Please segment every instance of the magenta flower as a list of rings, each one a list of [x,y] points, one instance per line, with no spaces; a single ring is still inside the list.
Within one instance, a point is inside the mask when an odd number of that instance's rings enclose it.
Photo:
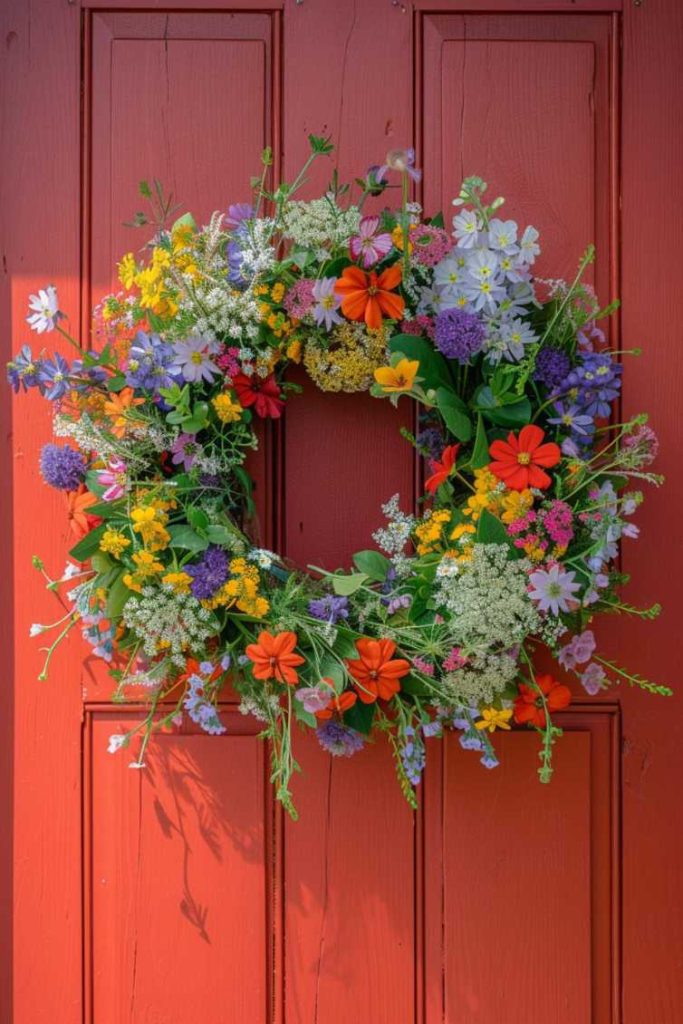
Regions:
[[[295,696],[303,705],[305,711],[312,714],[327,709],[332,700],[334,693],[333,689],[326,683],[320,682],[316,686],[297,689]]]
[[[201,449],[194,435],[187,433],[181,433],[172,445],[170,450],[173,454],[172,462],[176,465],[182,464],[185,470],[189,471],[192,467]]]
[[[350,239],[350,252],[353,260],[361,260],[366,269],[374,265],[390,251],[392,244],[391,236],[386,232],[377,234],[381,219],[375,215],[370,215],[362,218],[359,225],[358,234]]]
[[[106,468],[98,472],[97,479],[98,484],[106,488],[102,496],[102,500],[107,501],[114,501],[122,497],[125,492],[127,467],[125,462],[116,455],[109,462]]]

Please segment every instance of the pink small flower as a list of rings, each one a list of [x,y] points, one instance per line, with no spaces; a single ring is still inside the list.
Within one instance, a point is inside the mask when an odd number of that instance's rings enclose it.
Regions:
[[[328,683],[322,681],[315,686],[311,687],[300,688],[295,692],[296,699],[302,703],[305,711],[311,714],[315,714],[316,712],[326,710],[330,704],[334,695],[334,691]]]
[[[386,232],[377,234],[381,219],[375,215],[362,217],[359,226],[358,235],[350,239],[350,252],[353,259],[361,261],[366,269],[374,265],[390,251],[392,244],[391,236]]]
[[[424,675],[429,677],[433,677],[435,672],[434,665],[423,658],[418,656],[413,659],[413,666]]]
[[[446,658],[443,663],[443,671],[450,672],[456,671],[464,666],[468,660],[466,656],[463,656],[459,647],[454,647]]]
[[[106,488],[102,496],[102,500],[107,501],[114,501],[122,497],[125,493],[126,481],[126,464],[119,457],[115,456],[110,460],[106,469],[99,471],[97,477],[98,484]]]

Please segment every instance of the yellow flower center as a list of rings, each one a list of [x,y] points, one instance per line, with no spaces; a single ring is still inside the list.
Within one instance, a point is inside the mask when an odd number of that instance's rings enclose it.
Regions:
[[[517,460],[520,465],[525,466],[529,465],[531,461],[531,454],[528,452],[520,452],[517,457]]]

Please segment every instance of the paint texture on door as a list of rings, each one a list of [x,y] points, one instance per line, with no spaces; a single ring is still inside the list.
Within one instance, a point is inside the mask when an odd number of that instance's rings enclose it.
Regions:
[[[623,693],[620,700],[577,702],[566,715],[553,784],[538,785],[535,738],[520,732],[503,737],[500,770],[488,774],[453,741],[432,745],[418,813],[405,806],[380,741],[357,761],[332,761],[311,743],[297,744],[304,773],[294,790],[301,821],[292,825],[272,803],[266,753],[250,721],[226,700],[227,733],[218,739],[188,730],[153,742],[142,773],[106,753],[108,735],[131,726],[140,710],[110,704],[109,686],[75,639],[47,691],[34,682],[38,657],[24,641],[29,622],[50,612],[26,566],[62,510],[42,487],[31,454],[48,429],[43,409],[27,398],[12,427],[14,586],[16,645],[7,795],[14,806],[14,963],[13,1020],[35,1024],[187,1024],[336,1024],[353,1019],[391,1024],[604,1024],[624,1018],[630,1024],[675,1024],[680,1003],[673,957],[681,925],[666,912],[677,897],[667,780],[680,765],[681,711]],[[543,235],[541,275],[568,276],[589,241],[599,245],[594,282],[605,301],[622,291],[624,316],[612,325],[614,343],[648,344],[647,360],[626,375],[626,408],[651,405],[673,468],[676,433],[672,371],[681,364],[665,320],[643,312],[675,282],[659,250],[645,258],[639,224],[659,223],[663,251],[678,243],[663,203],[662,167],[676,164],[665,111],[649,116],[657,92],[667,90],[683,25],[674,0],[653,11],[605,0],[530,4],[534,13],[517,13],[514,2],[472,2],[472,14],[454,14],[452,4],[334,3],[173,3],[154,11],[134,1],[76,5],[15,1],[3,13],[8,69],[4,103],[10,161],[4,173],[14,203],[6,212],[7,272],[2,286],[11,312],[4,336],[20,346],[25,295],[51,279],[65,308],[86,310],[110,287],[114,260],[140,243],[124,225],[138,205],[137,182],[156,176],[200,218],[245,198],[263,146],[274,146],[277,172],[290,179],[304,160],[309,132],[333,134],[342,181],[382,162],[387,149],[414,142],[423,168],[422,202],[431,213],[443,208],[464,175],[478,173]],[[297,562],[340,566],[380,523],[380,505],[395,493],[414,500],[414,464],[399,431],[411,414],[347,394],[332,401],[309,385],[278,433],[265,435],[255,468],[263,539]],[[669,611],[658,624],[603,632],[616,656],[623,647],[641,671],[673,679],[676,589],[660,576],[658,536],[676,528],[670,511],[680,485],[672,472],[665,499],[651,499],[641,550],[629,557],[645,602],[668,587]],[[66,544],[55,535],[47,545],[58,566]],[[310,188],[321,189],[331,168],[316,168]]]

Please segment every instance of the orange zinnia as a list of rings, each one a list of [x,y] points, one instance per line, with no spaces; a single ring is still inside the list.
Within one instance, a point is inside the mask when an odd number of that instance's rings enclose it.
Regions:
[[[433,494],[437,491],[438,487],[448,479],[455,466],[459,447],[459,443],[445,447],[442,453],[440,461],[436,460],[430,460],[430,467],[432,471],[432,475],[425,481],[425,488]]]
[[[327,708],[316,711],[315,715],[318,720],[327,720],[331,718],[335,712],[341,715],[346,711],[353,707],[357,700],[357,695],[350,690],[346,690],[339,695],[335,695]]]
[[[403,298],[393,291],[401,281],[402,273],[400,265],[395,264],[378,274],[374,271],[366,272],[355,266],[350,266],[345,269],[335,285],[335,291],[343,297],[341,307],[343,314],[350,320],[359,321],[364,320],[369,329],[381,329],[383,316],[393,319],[400,319],[403,315],[405,304]]]
[[[274,635],[267,631],[259,632],[258,643],[246,646],[246,654],[253,663],[253,675],[255,679],[266,680],[272,678],[290,685],[295,685],[298,681],[298,675],[295,669],[305,661],[304,657],[293,652],[297,642],[297,634],[290,631],[284,631]]]
[[[113,392],[104,405],[104,413],[110,420],[112,424],[112,432],[115,436],[120,438],[124,436],[129,425],[135,418],[133,411],[134,407],[143,403],[144,398],[134,398],[134,392],[132,388],[124,388],[118,394]]]
[[[549,712],[561,711],[571,703],[571,691],[567,686],[558,682],[549,673],[536,677],[536,687],[521,683],[519,685],[520,696],[514,701],[514,720],[519,724],[528,723],[538,728],[542,729],[546,727],[546,713],[541,693],[542,693]]]
[[[411,671],[409,661],[402,659],[392,659],[397,645],[389,639],[376,640],[367,638],[360,638],[355,642],[360,658],[347,660],[348,671],[354,679],[360,700],[366,704],[373,703],[378,699],[388,700],[400,691],[400,679]]]
[[[488,468],[495,475],[510,489],[520,491],[532,487],[544,489],[551,485],[551,478],[541,467],[550,468],[560,462],[561,454],[559,446],[552,442],[542,443],[545,435],[542,429],[535,425],[531,424],[522,428],[517,438],[513,432],[509,433],[507,441],[496,440],[490,445],[489,452],[493,460]]]
[[[68,508],[68,517],[70,528],[79,540],[83,537],[100,522],[99,518],[88,513],[87,509],[98,501],[98,497],[88,491],[82,486],[77,490],[66,493]]]

